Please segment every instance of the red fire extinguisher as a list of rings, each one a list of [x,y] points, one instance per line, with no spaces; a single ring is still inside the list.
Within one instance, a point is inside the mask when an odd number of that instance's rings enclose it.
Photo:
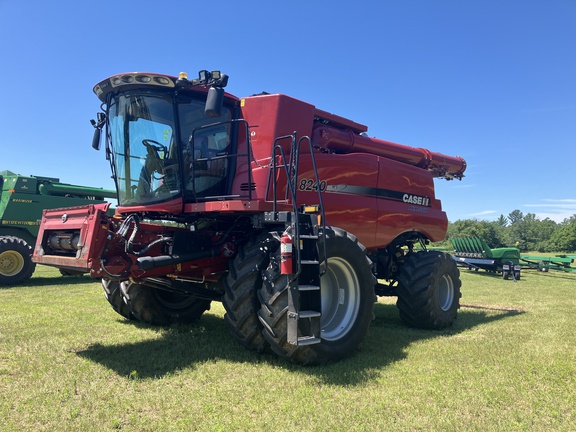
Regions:
[[[281,237],[280,245],[281,247],[281,274],[293,274],[293,248],[292,239],[290,235],[285,231]]]

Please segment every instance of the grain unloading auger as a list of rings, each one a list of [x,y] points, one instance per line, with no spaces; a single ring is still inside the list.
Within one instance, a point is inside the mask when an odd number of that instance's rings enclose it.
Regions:
[[[239,99],[223,91],[228,78],[218,72],[201,71],[197,80],[158,74],[128,73],[107,78],[93,87],[104,108],[95,122],[94,147],[99,147],[101,130],[105,131],[106,151],[117,187],[119,205],[113,218],[106,215],[106,206],[88,206],[64,211],[45,211],[33,260],[68,269],[79,268],[102,280],[108,301],[120,315],[157,325],[196,321],[213,301],[221,301],[226,311],[225,319],[234,337],[247,348],[260,351],[268,347],[281,356],[297,363],[319,363],[343,358],[355,350],[367,332],[376,295],[395,295],[401,318],[411,326],[438,329],[451,325],[458,314],[460,292],[459,272],[450,255],[434,251],[418,251],[413,247],[444,239],[448,221],[434,190],[434,177],[462,179],[467,164],[460,158],[367,137],[367,127],[282,94],[261,94]],[[73,252],[52,245],[54,236],[79,239]]]

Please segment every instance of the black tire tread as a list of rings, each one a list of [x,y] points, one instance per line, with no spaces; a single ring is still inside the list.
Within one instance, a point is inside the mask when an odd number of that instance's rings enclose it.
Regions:
[[[151,287],[144,284],[138,284],[127,281],[121,283],[122,293],[131,312],[138,320],[152,325],[167,326],[174,324],[183,324],[192,323],[198,321],[203,313],[210,309],[211,300],[201,299],[192,296],[172,293]],[[163,304],[159,298],[163,296],[172,296],[177,299],[181,299],[185,303],[182,307],[176,308],[172,308]]]
[[[104,279],[101,281],[104,292],[104,296],[111,306],[113,310],[123,317],[129,320],[134,320],[135,318],[127,304],[124,298],[124,296],[120,287],[120,282],[102,278]]]
[[[359,265],[356,270],[362,286],[361,291],[364,291],[359,312],[353,330],[343,337],[344,341],[323,341],[319,344],[298,346],[287,343],[287,322],[288,300],[287,275],[280,274],[280,258],[278,252],[271,258],[269,266],[263,273],[264,283],[258,294],[261,305],[258,315],[263,327],[263,333],[271,348],[277,355],[292,362],[305,365],[326,363],[339,360],[352,354],[357,348],[367,333],[369,325],[373,317],[372,307],[375,299],[374,288],[376,280],[371,271],[371,262],[366,255],[366,250],[352,234],[338,228],[327,228],[326,234],[329,250],[332,242],[336,241],[340,245],[335,249],[344,249],[350,251],[357,257]],[[328,253],[330,259],[330,249]]]
[[[257,294],[262,285],[262,270],[266,268],[269,262],[272,251],[278,247],[278,241],[273,239],[271,235],[266,233],[250,238],[248,243],[241,247],[236,257],[230,262],[229,271],[224,281],[224,294],[222,302],[226,312],[224,318],[234,338],[244,346],[258,352],[266,351],[268,344],[262,334],[262,327],[257,314],[260,307]]]
[[[11,250],[20,254],[24,260],[24,265],[21,271],[17,275],[7,276],[0,273],[0,285],[8,286],[22,283],[31,278],[35,270],[36,264],[31,259],[33,251],[32,246],[22,239],[15,236],[0,236],[0,253]]]
[[[412,327],[428,329],[441,329],[452,325],[457,316],[457,311],[460,306],[459,302],[461,297],[461,284],[458,268],[449,254],[436,251],[423,251],[409,255],[402,266],[399,277],[397,291],[398,295],[397,306],[399,310],[401,319],[408,325]],[[452,279],[454,286],[454,296],[453,303],[449,311],[444,311],[440,309],[435,298],[435,285],[444,272],[447,272]]]

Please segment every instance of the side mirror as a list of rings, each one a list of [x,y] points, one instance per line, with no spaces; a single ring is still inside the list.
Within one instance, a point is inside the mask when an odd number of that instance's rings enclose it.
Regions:
[[[221,87],[210,87],[208,91],[204,114],[208,117],[220,117],[223,105],[224,93],[224,89]]]
[[[100,150],[101,130],[102,129],[96,128],[95,129],[94,134],[92,142],[92,148],[94,148],[96,150]]]
[[[91,119],[91,123],[95,130],[92,142],[92,146],[95,150],[99,150],[100,148],[101,130],[104,126],[106,122],[106,115],[100,111],[97,115],[97,121]]]

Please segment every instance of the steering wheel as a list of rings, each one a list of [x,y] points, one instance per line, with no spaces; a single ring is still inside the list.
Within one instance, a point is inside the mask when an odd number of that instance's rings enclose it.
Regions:
[[[160,157],[159,152],[162,151],[164,152],[164,157],[166,157],[168,151],[167,147],[160,143],[154,140],[150,139],[145,139],[141,141],[147,150],[146,166],[149,172],[156,181],[162,179],[163,175],[158,178],[154,177],[154,172],[163,173],[163,158]]]
[[[154,140],[150,139],[146,139],[142,140],[143,145],[149,150],[155,150],[156,152],[163,151],[167,152],[167,147],[160,143]]]

